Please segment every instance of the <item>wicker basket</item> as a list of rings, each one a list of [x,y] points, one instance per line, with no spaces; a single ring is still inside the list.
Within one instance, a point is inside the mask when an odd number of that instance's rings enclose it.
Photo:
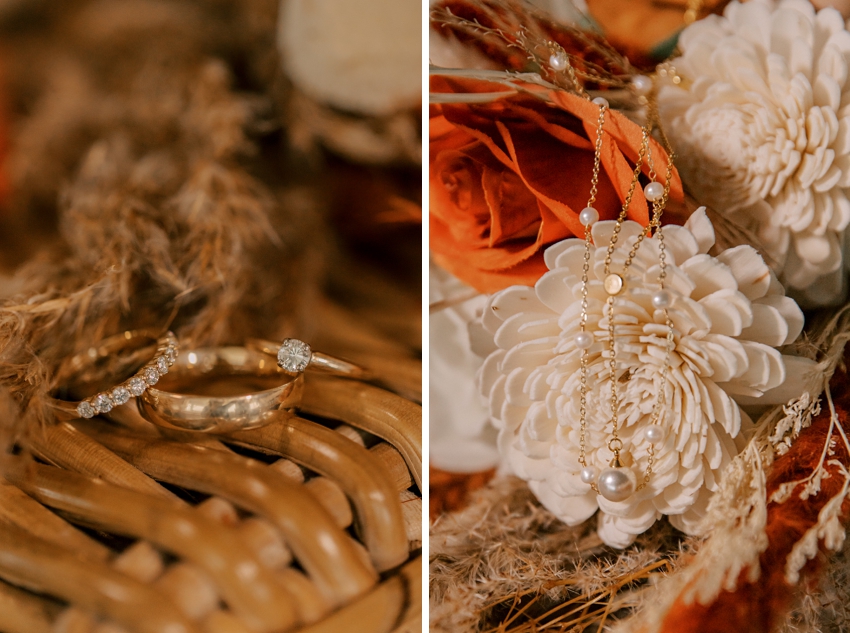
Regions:
[[[284,413],[269,426],[230,437],[188,436],[165,438],[137,416],[123,414],[124,425],[104,419],[63,423],[34,436],[26,446],[39,460],[11,457],[6,483],[0,490],[0,631],[7,633],[141,631],[365,631],[419,630],[421,618],[421,409],[416,403],[375,387],[341,379],[319,378],[309,381],[301,417]]]

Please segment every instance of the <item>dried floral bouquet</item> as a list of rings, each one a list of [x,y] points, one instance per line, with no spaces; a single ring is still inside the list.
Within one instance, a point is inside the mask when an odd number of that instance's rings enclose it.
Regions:
[[[432,629],[457,631],[727,631],[844,630],[844,544],[850,475],[845,348],[848,334],[846,138],[850,123],[844,106],[850,39],[839,11],[815,8],[804,1],[728,3],[682,30],[674,56],[648,64],[646,58],[631,61],[589,28],[587,15],[569,26],[522,2],[447,0],[432,8],[430,213],[432,266],[432,405],[443,419],[432,423],[432,462],[445,471],[498,469],[501,473],[460,512],[437,516],[431,532]]]

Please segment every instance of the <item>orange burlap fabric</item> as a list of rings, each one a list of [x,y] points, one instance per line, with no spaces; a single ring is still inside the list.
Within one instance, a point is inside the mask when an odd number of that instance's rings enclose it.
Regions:
[[[819,513],[828,500],[840,492],[845,479],[835,465],[826,465],[831,477],[823,479],[819,493],[804,500],[799,498],[799,489],[784,504],[771,503],[768,507],[767,534],[770,545],[760,558],[761,576],[754,584],[745,580],[748,571],[741,572],[737,591],[723,591],[714,602],[708,605],[675,603],[659,631],[663,633],[769,633],[778,629],[795,603],[800,587],[789,584],[785,577],[786,560],[793,547],[817,522]],[[768,499],[783,483],[805,479],[818,464],[830,424],[830,412],[825,405],[823,411],[793,444],[789,452],[777,459],[768,474],[767,487]],[[844,430],[850,428],[850,381],[845,371],[838,371],[830,382],[837,413]],[[804,567],[800,583],[816,584],[819,572],[828,558],[824,550]],[[829,459],[839,461],[846,467],[850,466],[850,456],[839,437]],[[843,509],[846,524],[848,507],[846,500]],[[850,357],[845,351],[845,364]]]

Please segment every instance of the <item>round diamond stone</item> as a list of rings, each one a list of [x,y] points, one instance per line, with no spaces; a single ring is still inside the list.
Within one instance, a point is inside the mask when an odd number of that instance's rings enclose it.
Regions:
[[[128,383],[128,389],[130,393],[134,396],[141,396],[147,388],[147,384],[143,378],[136,376],[131,379]]]
[[[110,397],[106,394],[101,393],[96,396],[93,401],[93,404],[99,413],[106,413],[110,411],[113,407],[113,402]]]
[[[173,364],[176,359],[178,354],[176,348],[170,346],[165,350],[164,355],[169,364]]]
[[[94,407],[88,401],[83,401],[78,404],[76,409],[78,414],[83,418],[92,418],[97,412]]]
[[[143,375],[145,382],[149,385],[153,385],[157,383],[160,377],[160,374],[156,367],[151,366],[144,369]]]
[[[294,373],[301,373],[306,369],[312,357],[312,352],[310,346],[301,340],[289,338],[283,341],[277,355],[279,366],[286,371]]]
[[[111,398],[113,402],[116,406],[124,404],[129,401],[130,397],[130,392],[127,388],[119,386],[114,389],[111,394]]]
[[[169,369],[169,365],[167,359],[164,357],[159,357],[156,361],[156,367],[161,376],[167,373]]]

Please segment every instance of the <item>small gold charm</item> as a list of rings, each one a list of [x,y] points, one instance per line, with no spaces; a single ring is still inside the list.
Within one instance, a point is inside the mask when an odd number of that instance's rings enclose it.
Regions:
[[[616,273],[607,274],[603,284],[605,290],[609,295],[614,296],[620,293],[624,286],[624,281],[622,277]]]

